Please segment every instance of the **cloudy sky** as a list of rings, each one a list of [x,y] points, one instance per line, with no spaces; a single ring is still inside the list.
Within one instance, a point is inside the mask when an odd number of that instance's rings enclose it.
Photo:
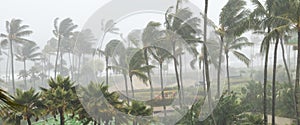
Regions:
[[[69,17],[73,19],[75,23],[79,25],[79,28],[81,28],[89,18],[94,13],[100,8],[111,0],[51,0],[7,0],[2,2],[0,9],[0,33],[5,32],[5,21],[10,20],[13,18],[23,19],[23,24],[28,24],[34,32],[30,37],[40,45],[44,45],[52,36],[53,24],[53,20],[57,17],[61,18],[61,19]],[[209,0],[209,17],[216,22],[218,22],[218,14],[220,13],[222,6],[224,6],[227,0]],[[190,1],[202,8],[204,7],[204,0],[197,1],[195,0]],[[118,11],[118,8],[115,9]]]

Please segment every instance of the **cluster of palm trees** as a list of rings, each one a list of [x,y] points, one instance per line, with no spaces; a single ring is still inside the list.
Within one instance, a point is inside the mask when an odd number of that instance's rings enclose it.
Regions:
[[[83,124],[90,124],[88,123],[98,124],[102,123],[107,125],[113,122],[117,124],[126,123],[133,121],[137,123],[142,121],[135,121],[133,117],[120,118],[116,115],[119,111],[130,114],[134,116],[140,116],[138,115],[148,116],[152,114],[152,108],[147,107],[144,103],[135,101],[129,104],[119,98],[120,97],[119,93],[115,92],[108,92],[108,86],[102,84],[91,83],[85,87],[81,87],[79,92],[78,90],[76,94],[75,86],[76,87],[75,83],[71,81],[69,77],[56,76],[58,77],[55,79],[51,78],[48,82],[49,87],[45,88],[41,88],[41,91],[39,92],[32,88],[28,90],[19,90],[18,88],[15,97],[11,97],[7,96],[5,92],[2,91],[1,95],[3,101],[12,107],[4,106],[6,105],[1,106],[1,114],[2,120],[6,123],[19,125],[22,123],[22,119],[26,121],[28,125],[32,125],[32,120],[37,121],[45,119],[48,119],[53,116],[56,119],[57,116],[59,116],[59,121],[61,125],[64,125],[67,120],[74,119],[78,119]],[[84,105],[81,105],[80,100],[85,102]],[[96,118],[91,116],[98,116]],[[67,115],[68,119],[65,119]]]

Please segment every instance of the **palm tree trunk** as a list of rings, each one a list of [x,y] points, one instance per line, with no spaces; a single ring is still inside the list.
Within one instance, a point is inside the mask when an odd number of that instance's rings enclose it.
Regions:
[[[78,65],[77,74],[76,78],[77,76],[77,82],[79,79],[80,75],[81,61],[81,54],[79,54],[78,61]]]
[[[150,89],[151,93],[150,98],[152,100],[154,95],[153,92],[153,88],[151,75],[149,70],[148,69],[147,74],[149,81]],[[144,57],[146,62],[146,66],[149,66],[148,57],[147,53],[148,53],[147,49],[144,49]]]
[[[267,79],[268,71],[268,65],[269,49],[269,43],[267,43],[266,50],[265,60],[264,69],[264,76],[263,91],[263,109],[264,121],[264,125],[267,125],[268,123],[267,108],[267,81],[268,77]],[[270,32],[270,28],[268,28],[268,33]]]
[[[295,105],[296,117],[297,125],[300,125],[300,120],[299,116],[300,114],[298,106],[299,102],[298,101],[299,95],[300,93],[298,92],[299,86],[299,79],[300,75],[299,77],[300,73],[299,75],[300,71],[300,24],[296,25],[298,26],[298,49],[297,57],[296,76],[295,82],[294,95]]]
[[[108,87],[108,56],[105,56],[106,70],[106,84]]]
[[[59,35],[58,37],[58,41],[57,50],[55,64],[54,77],[55,78],[56,78],[57,70],[58,59],[60,50],[61,37]]]
[[[7,54],[7,58],[6,71],[6,83],[8,83],[8,79],[9,79],[8,75],[9,65],[9,56]]]
[[[125,73],[123,73],[123,75],[125,82],[126,96],[128,104],[129,104],[129,99],[128,94],[129,96],[128,92],[128,88],[127,77]]]
[[[272,86],[272,125],[275,125],[275,113],[276,97],[276,76],[277,60],[277,51],[279,40],[279,34],[277,31],[277,36],[275,46],[274,52],[274,56],[273,71]]]
[[[10,49],[11,61],[11,71],[12,69],[11,73],[12,71],[11,75],[12,73],[12,78],[13,92],[15,95],[15,87],[14,74],[14,60],[13,56],[14,58],[13,49],[13,43],[12,42],[14,41],[9,40],[10,45]]]
[[[179,61],[180,67],[179,68],[180,72],[179,70],[180,74],[180,81],[181,87],[182,99],[184,103],[184,97],[185,99],[184,94],[184,89],[182,75],[182,55],[179,55]]]
[[[287,73],[289,84],[292,84],[291,78],[289,70],[286,59],[285,55],[285,51],[282,38],[280,39],[281,41],[280,42],[282,50],[282,56],[285,67]]]
[[[218,62],[219,60],[218,68],[217,83],[217,97],[220,97],[220,80],[221,70],[222,58],[223,48],[224,40],[222,36],[220,37],[221,39],[220,43],[221,41],[220,46],[219,58]]]
[[[225,53],[226,57],[226,64],[227,76],[228,88],[227,89],[229,95],[231,93],[230,86],[230,80],[229,67],[229,57],[228,52]]]
[[[24,65],[24,70],[25,74],[24,79],[25,89],[27,89],[27,81],[26,80],[27,76],[26,65],[26,61],[25,59],[23,63]]]
[[[205,68],[206,76],[207,88],[208,96],[209,110],[212,114],[212,118],[214,122],[215,125],[216,125],[216,122],[214,118],[214,114],[212,110],[212,102],[211,102],[212,100],[210,86],[210,77],[209,72],[208,57],[208,51],[206,43],[207,43],[207,20],[208,4],[208,0],[205,0],[205,4],[204,19],[204,45],[203,43],[204,47],[204,58]]]
[[[174,65],[176,78],[178,90],[179,98],[179,104],[181,108],[182,106],[182,101],[181,88],[179,78],[178,71],[177,67],[178,69],[177,65],[177,61],[175,57],[174,57],[173,61],[174,59]],[[173,55],[175,55],[175,41],[173,41],[173,47],[172,45]]]
[[[160,74],[161,88],[162,102],[163,102],[164,116],[168,115],[166,113],[165,97],[164,94],[164,86],[163,79],[162,68],[162,64],[160,61],[159,66],[160,70]]]
[[[31,121],[29,116],[27,119],[27,124],[30,125],[31,125]]]
[[[130,76],[130,81],[132,93],[132,98],[134,98],[134,88],[132,78],[134,76]]]
[[[65,120],[64,122],[65,119],[64,116],[64,112],[62,108],[59,108],[60,121],[60,125],[64,125],[65,124]]]

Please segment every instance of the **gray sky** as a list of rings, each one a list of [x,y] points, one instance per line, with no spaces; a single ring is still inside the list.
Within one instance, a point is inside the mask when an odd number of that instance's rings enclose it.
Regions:
[[[53,35],[52,33],[53,27],[53,20],[57,17],[61,18],[61,19],[69,17],[73,19],[75,23],[79,25],[78,31],[82,27],[91,15],[95,12],[102,6],[109,2],[111,0],[87,0],[89,1],[83,0],[5,0],[7,1],[2,1],[2,5],[0,9],[1,14],[0,15],[0,31],[1,33],[5,32],[5,21],[10,20],[13,18],[18,18],[23,20],[23,24],[28,24],[34,32],[29,38],[35,41],[40,45],[44,45]],[[217,23],[218,21],[218,14],[220,13],[222,6],[224,6],[227,0],[209,0],[209,17]],[[194,3],[201,8],[203,8],[204,0],[199,1],[194,0],[190,1]]]

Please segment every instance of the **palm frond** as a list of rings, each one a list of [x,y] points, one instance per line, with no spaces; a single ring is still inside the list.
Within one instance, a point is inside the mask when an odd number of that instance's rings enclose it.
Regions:
[[[250,63],[251,62],[249,58],[245,55],[242,53],[237,51],[233,51],[233,53],[235,56],[236,57],[241,61],[247,65],[248,67]]]

